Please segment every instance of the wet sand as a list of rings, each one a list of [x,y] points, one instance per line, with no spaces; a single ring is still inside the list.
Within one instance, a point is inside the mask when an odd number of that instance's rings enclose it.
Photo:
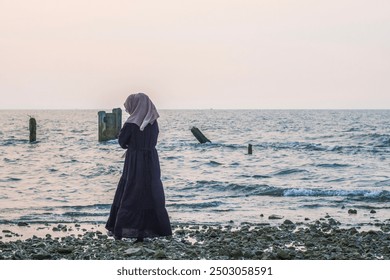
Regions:
[[[50,225],[6,224],[0,226],[0,259],[29,260],[52,259],[70,259],[119,260],[123,259],[150,260],[168,259],[173,260],[197,260],[201,259],[210,260],[243,260],[247,259],[282,260],[296,259],[301,260],[379,260],[390,260],[390,220],[372,224],[370,228],[346,227],[329,216],[318,220],[299,223],[281,219],[276,223],[249,224],[243,223],[238,226],[228,225],[199,225],[179,224],[173,225],[174,234],[170,237],[147,239],[142,243],[133,244],[133,239],[115,240],[107,235],[103,225],[63,224]]]

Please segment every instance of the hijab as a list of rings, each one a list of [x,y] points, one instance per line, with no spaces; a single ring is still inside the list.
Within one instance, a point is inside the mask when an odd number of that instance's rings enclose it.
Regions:
[[[145,127],[149,124],[153,124],[155,120],[159,117],[159,115],[154,104],[146,94],[142,93],[137,93],[129,95],[124,104],[125,109],[130,115],[126,122],[127,123],[133,123],[139,126],[141,131],[143,131]]]

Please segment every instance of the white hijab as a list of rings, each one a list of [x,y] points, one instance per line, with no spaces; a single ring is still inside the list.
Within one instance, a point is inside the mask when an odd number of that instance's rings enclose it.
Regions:
[[[139,126],[141,131],[143,131],[145,127],[149,124],[153,124],[154,122],[159,116],[155,106],[147,95],[143,93],[133,94],[129,95],[124,104],[125,109],[130,115],[126,122],[127,123],[134,123]]]

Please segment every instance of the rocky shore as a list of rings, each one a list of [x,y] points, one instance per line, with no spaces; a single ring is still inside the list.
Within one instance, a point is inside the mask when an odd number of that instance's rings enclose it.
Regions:
[[[239,260],[243,259],[284,260],[296,259],[301,260],[390,260],[390,220],[375,225],[374,229],[364,230],[355,227],[345,228],[337,221],[329,217],[306,223],[294,223],[289,220],[280,220],[279,225],[261,224],[242,224],[238,227],[227,225],[222,226],[196,225],[183,225],[179,224],[173,226],[174,233],[173,237],[144,240],[146,242],[133,244],[131,239],[118,241],[106,235],[106,231],[99,228],[86,229],[79,225],[46,225],[39,228],[45,235],[24,238],[14,229],[31,227],[27,224],[15,225],[9,229],[3,229],[0,241],[0,259],[29,260],[51,259],[56,260],[67,259],[76,260],[80,259],[109,260],[134,259],[141,260],[147,259],[156,260],[164,259],[175,260],[197,260],[201,259],[212,260],[228,259]]]

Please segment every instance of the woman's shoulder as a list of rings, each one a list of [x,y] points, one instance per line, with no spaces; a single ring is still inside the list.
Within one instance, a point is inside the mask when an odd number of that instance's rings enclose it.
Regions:
[[[139,131],[140,129],[140,128],[137,124],[133,123],[129,123],[125,122],[122,128],[124,130],[135,130]],[[144,128],[146,129],[150,129],[157,128],[158,130],[158,124],[157,120],[152,123],[150,123]]]
[[[128,129],[139,128],[137,124],[133,123],[131,123],[125,122],[123,126],[124,129]]]

